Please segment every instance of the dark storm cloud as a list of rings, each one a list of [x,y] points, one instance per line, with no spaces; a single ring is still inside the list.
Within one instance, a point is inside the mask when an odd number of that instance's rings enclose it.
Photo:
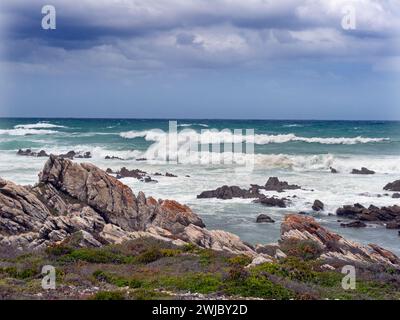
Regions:
[[[298,0],[272,1],[258,0],[245,1],[207,0],[85,0],[81,1],[55,0],[50,2],[57,9],[57,29],[51,31],[40,28],[43,1],[2,0],[1,15],[3,26],[2,42],[8,43],[3,51],[4,60],[43,63],[52,58],[58,48],[68,60],[81,59],[88,51],[99,55],[103,64],[108,60],[114,65],[119,58],[121,64],[136,66],[144,59],[152,65],[171,65],[184,60],[184,65],[198,67],[243,63],[249,59],[260,60],[274,58],[306,57],[353,56],[363,52],[365,56],[383,52],[385,47],[393,56],[398,48],[393,44],[398,36],[398,11],[391,0],[379,1],[369,0],[355,6],[357,15],[357,30],[345,31],[341,26],[342,8],[350,2],[327,0],[314,1]]]

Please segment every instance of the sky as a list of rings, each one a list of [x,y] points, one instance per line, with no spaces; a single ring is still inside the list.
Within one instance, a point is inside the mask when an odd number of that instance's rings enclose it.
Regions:
[[[400,0],[148,0],[46,0],[0,0],[0,116],[33,117],[196,118],[253,119],[319,119],[400,120]],[[56,8],[56,30],[42,28],[42,7],[49,4]],[[350,29],[343,27],[343,18],[350,18],[355,22]]]

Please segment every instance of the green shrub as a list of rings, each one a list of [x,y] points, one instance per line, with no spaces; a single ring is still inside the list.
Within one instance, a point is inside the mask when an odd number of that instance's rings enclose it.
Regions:
[[[164,299],[169,297],[169,295],[155,291],[151,289],[139,289],[134,291],[130,294],[130,297],[135,300],[157,300]]]
[[[252,262],[252,259],[249,257],[245,255],[238,255],[233,257],[232,257],[228,259],[228,263],[231,265],[235,265],[246,266]]]
[[[158,281],[158,285],[165,288],[175,290],[181,290],[193,292],[206,294],[207,293],[216,292],[220,287],[222,283],[220,276],[213,274],[196,273],[198,274],[190,274],[179,277],[176,276],[172,277],[163,277]]]
[[[317,258],[321,255],[322,251],[320,247],[316,242],[309,240],[297,240],[293,239],[291,240],[287,240],[282,243],[281,246],[282,251],[286,253],[289,257],[297,257],[304,260],[313,260]]]
[[[129,263],[133,260],[131,257],[127,256],[107,250],[107,248],[83,248],[74,250],[68,254],[61,257],[61,260],[66,262],[75,261],[85,261],[91,263],[113,263],[118,264]]]
[[[93,298],[95,300],[125,300],[125,296],[122,292],[118,291],[100,291],[96,293]]]
[[[186,252],[193,252],[197,250],[198,248],[197,246],[191,243],[188,243],[183,246],[183,251]]]
[[[36,277],[39,273],[37,269],[33,268],[27,268],[20,270],[19,270],[15,267],[7,267],[3,268],[0,268],[0,272],[1,274],[5,274],[10,277],[13,278],[18,279],[22,279],[22,280]]]
[[[69,254],[74,250],[71,247],[62,245],[53,245],[55,246],[50,246],[46,248],[45,252],[49,255],[52,256],[56,256],[56,257],[65,255]]]
[[[183,252],[181,250],[177,249],[161,249],[160,252],[163,257],[174,257],[179,255]]]
[[[109,273],[105,272],[101,270],[97,270],[92,274],[95,279],[102,282],[106,282],[114,285],[120,287],[140,288],[143,284],[144,283],[140,280],[135,278],[132,278],[128,279],[117,275],[113,275]]]
[[[249,276],[250,274],[246,269],[245,271],[244,267],[238,264],[236,264],[230,268],[228,273],[227,280],[230,281],[242,281],[246,280]]]
[[[224,292],[231,295],[236,295],[246,297],[257,297],[266,299],[270,299],[287,300],[295,297],[295,293],[278,284],[274,283],[265,277],[260,275],[252,275],[243,280],[237,281],[229,281],[225,283]]]
[[[148,249],[136,257],[136,261],[140,263],[144,263],[145,264],[153,262],[157,260],[163,256],[161,251],[157,247],[153,247]]]

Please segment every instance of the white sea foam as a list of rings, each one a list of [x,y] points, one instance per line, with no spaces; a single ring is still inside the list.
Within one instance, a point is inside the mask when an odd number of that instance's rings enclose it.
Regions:
[[[58,133],[57,131],[51,130],[33,129],[18,128],[14,129],[0,129],[0,135],[20,136],[35,135],[48,135]]]
[[[178,133],[178,141],[187,141],[189,138],[192,141],[198,141],[204,144],[217,143],[237,143],[246,142],[260,145],[276,143],[285,143],[295,141],[300,142],[326,144],[332,145],[335,144],[343,144],[348,145],[390,141],[390,138],[373,138],[357,136],[358,137],[301,137],[291,133],[287,134],[267,135],[268,134],[242,135],[233,133],[229,130],[225,131],[224,130],[220,131],[204,130],[200,133],[190,129],[186,129]],[[124,138],[131,139],[141,137],[148,141],[158,141],[165,140],[168,134],[161,130],[153,129],[152,130],[120,132],[120,136]]]
[[[210,127],[206,124],[200,123],[184,123],[182,124],[178,124],[178,127],[188,127],[195,126],[206,127]]]
[[[283,125],[283,127],[291,128],[292,127],[304,127],[304,125],[298,124],[285,124],[287,125]]]
[[[65,128],[65,126],[53,124],[46,122],[37,122],[39,123],[31,124],[23,124],[15,125],[14,128],[17,129],[38,129],[57,128]]]

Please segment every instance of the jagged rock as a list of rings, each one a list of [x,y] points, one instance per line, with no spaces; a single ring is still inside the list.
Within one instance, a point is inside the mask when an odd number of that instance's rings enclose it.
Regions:
[[[331,261],[340,261],[344,263],[357,263],[370,265],[375,264],[393,267],[400,270],[400,259],[391,252],[371,243],[365,246],[352,241],[347,240],[339,235],[329,231],[321,226],[311,217],[291,214],[286,216],[281,226],[281,245],[285,242],[292,243],[298,241],[312,241],[318,246],[321,252],[318,259],[320,259],[329,265]]]
[[[46,206],[27,189],[23,187],[6,180],[0,179],[0,233],[4,236],[17,235],[30,232],[38,232],[42,226],[50,216],[50,212]]]
[[[286,204],[284,200],[286,200],[285,198],[281,199],[273,197],[268,197],[264,195],[262,195],[257,199],[252,202],[263,204],[262,205],[269,207],[275,207],[286,208]]]
[[[358,228],[363,228],[367,226],[366,224],[360,221],[353,221],[355,222],[346,223],[342,223],[340,224],[342,228],[343,227]]]
[[[270,217],[265,214],[261,214],[257,217],[256,222],[259,223],[274,223],[275,221]]]
[[[140,191],[136,197],[131,189],[110,175],[91,164],[77,164],[68,159],[51,155],[40,175],[38,184],[32,188],[28,189],[0,179],[0,244],[36,248],[62,242],[74,241],[80,246],[98,246],[109,243],[117,243],[142,237],[151,237],[181,245],[190,241],[206,248],[246,254],[251,256],[255,255],[254,250],[234,235],[227,232],[206,230],[203,222],[190,208],[172,200],[156,200],[151,197],[147,197]]]
[[[264,189],[268,191],[279,191],[290,190],[301,189],[301,187],[297,185],[290,185],[288,182],[284,181],[278,181],[280,180],[276,177],[270,177],[263,188]]]
[[[229,186],[225,185],[221,187],[214,190],[205,191],[203,192],[199,195],[196,197],[200,199],[205,198],[215,198],[222,199],[227,200],[225,199],[240,198],[256,198],[260,196],[259,192],[255,193],[254,193],[250,190],[243,189],[237,186]]]
[[[357,174],[366,175],[375,174],[375,171],[370,170],[364,167],[362,167],[361,170],[355,169],[353,169],[351,173],[353,174]]]
[[[290,190],[299,189],[302,187],[295,185],[291,185],[286,182],[282,182],[276,177],[270,177],[265,185],[261,186],[256,184],[252,184],[249,189],[243,189],[237,186],[229,186],[225,185],[214,190],[203,191],[200,195],[197,195],[197,198],[217,198],[221,199],[244,198],[244,199],[251,198],[265,198],[265,195],[261,194],[259,190],[275,191],[282,192],[285,190]],[[269,198],[263,201],[267,203],[271,203],[274,201]],[[281,206],[282,202],[278,205]],[[277,206],[275,203],[273,206]]]
[[[342,216],[353,219],[375,223],[383,222],[388,223],[390,222],[389,226],[394,226],[397,222],[400,223],[400,206],[394,205],[395,206],[383,207],[379,208],[372,205],[367,208],[359,204],[355,204],[353,207],[348,205],[341,208],[337,209],[337,215]]]
[[[393,199],[399,199],[400,197],[400,193],[394,193],[392,196]]]
[[[322,202],[319,200],[315,200],[313,204],[312,209],[315,211],[320,211],[324,210],[324,206],[323,202]]]
[[[400,191],[400,180],[397,180],[391,183],[388,183],[384,188],[384,190],[393,191]]]

